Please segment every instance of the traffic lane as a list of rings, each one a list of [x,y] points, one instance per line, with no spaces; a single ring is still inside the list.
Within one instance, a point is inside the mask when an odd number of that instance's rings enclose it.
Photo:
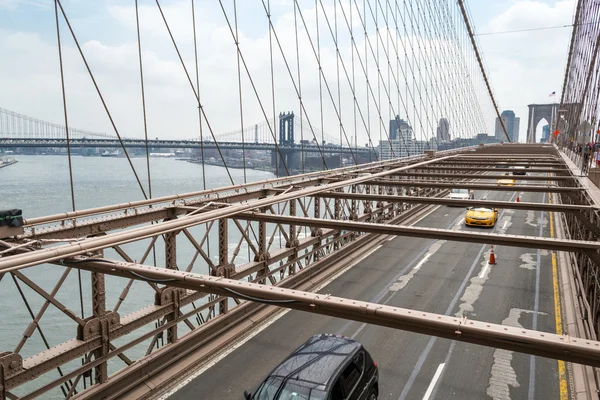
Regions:
[[[443,354],[449,354],[453,342],[445,340],[438,341],[434,338],[425,341],[415,336],[415,340],[420,340],[421,351],[410,374],[405,373],[402,390],[400,398],[411,398],[415,396],[422,396],[430,389],[436,387],[436,380],[440,377],[448,363]],[[486,376],[481,376],[472,377],[469,373],[465,374],[468,383],[460,386],[459,390],[453,390],[461,395],[467,395],[466,391],[471,393],[474,398],[480,398],[485,391]],[[461,300],[466,300],[459,305],[459,315],[473,307],[472,302],[477,299],[478,288],[477,281],[466,288],[465,295]],[[489,256],[489,250],[478,258],[482,258],[477,267],[477,257],[472,265],[480,269],[474,271],[472,280],[477,280],[479,275],[486,276],[490,267],[486,267],[486,262]],[[504,233],[511,223],[513,210],[504,210],[495,231],[499,233]],[[463,365],[453,369],[455,371],[471,371],[472,366],[481,364],[481,359],[477,359],[475,363],[471,360]],[[543,202],[543,195],[536,194],[528,194],[527,201]],[[497,199],[499,195],[507,202],[510,191],[501,196],[492,191],[488,193],[488,198]],[[540,234],[531,229],[522,229],[517,233],[528,235],[538,236]],[[401,384],[389,390],[390,398],[397,398],[393,394],[400,389]],[[397,366],[393,365],[390,372],[394,375],[398,374]],[[429,311],[434,311],[424,303],[422,309]],[[412,350],[420,345],[416,343],[407,347]],[[448,268],[453,267],[446,262],[442,266]],[[406,353],[403,358],[403,362],[407,361]],[[401,302],[398,306],[403,306],[406,302]],[[479,250],[483,250],[486,246],[481,246]],[[521,252],[523,249],[514,249]],[[409,360],[415,359],[413,355]],[[440,347],[433,350],[434,346]],[[385,376],[385,370],[381,373]],[[490,365],[488,360],[485,364]],[[517,214],[517,218],[522,217]],[[472,317],[476,317],[475,312]]]
[[[440,314],[450,314],[457,302],[476,266],[474,261],[482,257],[485,246],[467,243],[437,240],[417,264],[408,273],[401,276],[395,284],[388,287],[388,292],[381,302],[393,306],[409,308]],[[398,399],[403,394],[407,398],[413,398],[404,392],[412,390],[413,385],[418,386],[426,379],[420,372],[431,350],[431,337],[378,327],[361,325],[354,323],[352,327],[343,333],[349,336],[356,336],[374,355],[380,368],[381,381],[380,385],[381,397]],[[485,192],[479,194],[493,200],[509,201],[516,196],[512,192]],[[471,229],[464,226],[464,209],[461,209],[459,218],[453,229]],[[417,390],[422,398],[425,391]]]
[[[446,341],[434,347],[434,354],[446,354],[443,360],[439,357],[433,361],[434,367],[436,362],[445,364],[436,392],[438,398],[481,399],[482,393],[495,399],[518,398],[559,398],[557,361],[501,350],[497,350],[460,343],[450,344]],[[551,257],[548,252],[540,251],[539,258],[539,284],[536,285],[536,270],[538,263],[538,251],[534,249],[526,249],[501,246],[497,248],[497,265],[487,267],[487,279],[480,279],[481,275],[472,279],[472,284],[482,290],[469,317],[491,322],[550,332],[555,332],[554,306]],[[528,212],[519,211],[510,216],[514,221],[521,221],[508,229],[510,234],[539,235],[541,226],[543,235],[548,237],[547,214],[542,218],[539,212],[534,222],[528,221]],[[530,200],[537,201],[542,199],[536,198]],[[539,297],[536,302],[536,291]],[[457,312],[465,311],[458,308]]]
[[[228,355],[171,396],[172,399],[184,399],[196,397],[203,394],[210,394],[211,398],[227,399],[241,397],[244,390],[253,389],[263,380],[274,367],[311,336],[323,332],[335,333],[344,329],[348,321],[302,312],[290,311],[267,328]],[[397,278],[399,271],[417,261],[432,241],[428,239],[402,237],[386,242],[372,255],[363,260],[321,290],[321,292],[357,299],[371,301],[378,298],[382,289],[387,286],[381,282],[394,282]],[[441,227],[453,226],[464,211],[460,209],[449,209],[439,207],[420,222],[427,225],[430,220],[436,221],[435,225]],[[375,262],[373,255],[377,257]]]
[[[242,393],[244,389],[253,387],[263,379],[271,369],[295,348],[313,334],[320,332],[334,332],[344,325],[339,320],[300,313],[290,313],[285,316],[229,355],[222,361],[201,375],[175,394],[174,398],[182,398],[199,393],[214,393],[214,398],[227,398],[234,393]],[[425,249],[432,241],[412,238],[395,238],[376,252],[380,257],[375,264],[369,258],[345,273],[342,277],[326,287],[324,291],[349,297],[370,301],[378,295],[376,288],[381,286],[380,282],[392,278],[411,256],[420,254],[418,249]],[[440,207],[422,221],[419,225],[446,228],[452,227],[456,219],[461,219],[464,214],[463,208],[454,208]],[[223,376],[236,376],[236,382],[222,379]],[[248,371],[247,360],[257,360],[252,362],[252,369]],[[442,226],[450,220],[450,226]],[[380,275],[387,270],[387,276]],[[270,346],[277,342],[278,346]]]

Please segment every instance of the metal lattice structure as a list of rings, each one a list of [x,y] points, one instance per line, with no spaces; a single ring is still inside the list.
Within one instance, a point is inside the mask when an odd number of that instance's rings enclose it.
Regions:
[[[341,254],[359,251],[382,234],[421,237],[566,251],[573,255],[572,262],[587,283],[590,276],[586,271],[597,268],[600,248],[597,241],[598,209],[586,204],[585,192],[559,158],[553,146],[535,147],[504,145],[473,153],[447,152],[433,158],[422,156],[199,192],[26,220],[24,233],[2,241],[1,276],[12,276],[16,284],[28,286],[46,301],[26,328],[20,344],[14,349],[4,348],[0,362],[6,397],[22,385],[31,391],[31,381],[61,367],[61,377],[44,382],[24,398],[39,396],[57,387],[68,397],[90,385],[87,396],[122,392],[130,385],[168,367],[184,355],[216,339],[264,308],[260,302],[350,318],[382,325],[592,365],[598,364],[595,343],[562,343],[559,336],[548,334],[538,340],[534,331],[511,330],[471,320],[456,335],[455,318],[427,314],[417,321],[410,316],[410,310],[389,310],[389,314],[354,312],[355,307],[382,308],[376,305],[355,305],[352,300],[320,301],[307,297],[308,310],[295,299],[326,275],[334,273],[333,264]],[[466,232],[405,226],[402,222],[434,204],[452,204],[553,211],[565,215],[565,223],[579,232],[570,240]],[[555,204],[494,202],[485,200],[449,200],[444,198],[450,186],[555,193]],[[73,339],[48,345],[47,349],[26,359],[20,353],[33,331],[42,330],[43,317],[50,307],[68,319],[63,330],[71,330]],[[80,270],[91,284],[85,300],[90,302],[92,312],[80,318],[74,310],[75,304],[66,304],[57,299],[66,276],[74,269]],[[530,165],[533,172],[546,174],[520,177],[533,184],[509,187],[471,182],[480,178],[495,179],[504,175],[489,174],[488,159],[508,160],[506,170],[515,165]],[[22,272],[29,267],[43,271],[45,263],[60,265],[65,271],[52,290],[45,290]],[[155,298],[152,304],[126,312],[133,282],[137,281],[136,296]],[[153,248],[159,250],[158,267],[148,265]],[[111,285],[124,289],[106,293],[109,274],[126,279],[111,278]],[[591,292],[585,292],[594,313],[597,303]],[[590,326],[598,322],[598,314],[590,313]],[[131,243],[144,243],[135,250]],[[194,252],[185,254],[186,247]]]

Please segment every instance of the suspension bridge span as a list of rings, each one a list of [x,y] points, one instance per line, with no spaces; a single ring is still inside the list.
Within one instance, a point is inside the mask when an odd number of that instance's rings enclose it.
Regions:
[[[326,333],[358,341],[374,359],[378,375],[367,389],[358,386],[368,369],[359,353],[335,371],[341,353],[332,352],[300,363],[261,398],[293,398],[446,399],[597,399],[600,375],[600,175],[592,160],[599,138],[600,15],[594,0],[577,0],[559,104],[531,106],[527,142],[533,142],[540,113],[549,121],[550,134],[546,143],[519,143],[497,103],[468,5],[461,1],[294,1],[287,5],[267,0],[201,2],[137,1],[112,8],[96,41],[82,26],[82,10],[62,0],[54,0],[51,9],[42,8],[35,38],[51,38],[57,68],[50,74],[43,63],[26,64],[16,73],[0,108],[0,156],[17,159],[0,170],[0,399],[236,399],[252,395],[278,364],[315,334]],[[55,88],[46,85],[34,103],[21,100],[27,80],[53,76]],[[164,149],[185,149],[190,162],[149,156]],[[83,149],[118,150],[120,158],[80,157]],[[324,368],[307,377],[304,368],[316,360]],[[108,46],[119,32],[128,43],[115,49]],[[7,9],[17,17],[29,3]],[[265,164],[272,170],[249,168]]]

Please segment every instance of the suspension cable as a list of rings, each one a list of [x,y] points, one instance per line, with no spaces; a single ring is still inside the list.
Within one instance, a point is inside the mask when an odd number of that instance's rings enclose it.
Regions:
[[[145,199],[148,199],[145,191],[140,179],[128,153],[123,141],[110,112],[89,65],[76,36],[62,5],[60,0],[55,0],[60,8],[62,14],[76,45],[88,72],[106,112],[113,128],[116,134],[133,173]]]
[[[470,39],[482,74],[491,100],[495,109],[497,116],[508,142],[511,142],[511,138],[509,136],[504,122],[501,117],[497,104],[493,95],[489,81],[475,40],[471,26],[465,9],[464,0],[458,0],[458,2]]]

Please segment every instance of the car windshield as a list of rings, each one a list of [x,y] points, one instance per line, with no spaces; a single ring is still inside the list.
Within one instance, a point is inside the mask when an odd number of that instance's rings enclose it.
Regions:
[[[492,209],[483,207],[474,207],[469,209],[472,211],[481,212],[492,212]]]
[[[451,193],[456,194],[468,194],[468,189],[456,189],[456,188],[451,190]]]
[[[261,386],[253,397],[252,400],[273,400],[277,399],[286,400],[325,400],[327,396],[325,392],[314,387],[314,384],[302,381],[290,379],[286,381],[285,378],[279,377],[269,377]]]

